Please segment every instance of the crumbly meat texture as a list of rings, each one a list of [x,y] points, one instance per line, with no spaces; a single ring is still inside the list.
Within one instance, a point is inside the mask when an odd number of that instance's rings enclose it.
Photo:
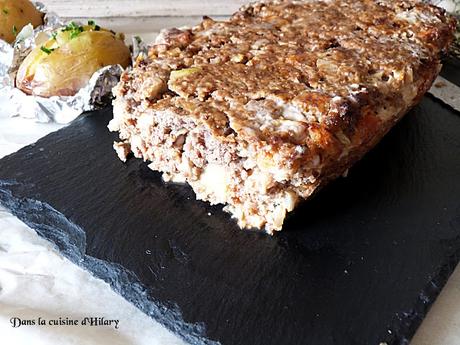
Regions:
[[[343,174],[379,141],[388,131],[427,92],[440,69],[440,58],[452,40],[456,23],[442,9],[415,1],[365,0],[291,1],[261,1],[244,7],[227,21],[215,21],[206,17],[200,25],[190,29],[164,31],[151,48],[147,57],[139,58],[133,69],[124,73],[119,84],[115,89],[114,118],[108,127],[113,131],[118,131],[121,141],[113,145],[122,160],[130,152],[148,162],[153,170],[162,172],[165,181],[186,182],[192,186],[198,198],[215,204],[220,203],[235,217],[241,227],[264,229],[270,233],[281,229],[286,216],[300,200],[307,198],[331,180]]]

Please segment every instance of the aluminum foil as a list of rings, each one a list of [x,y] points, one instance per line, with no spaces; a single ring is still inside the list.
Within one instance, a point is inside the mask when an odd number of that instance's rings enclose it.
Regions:
[[[148,52],[149,46],[143,41],[141,37],[135,35],[132,39],[132,62],[134,66],[138,58],[142,58],[148,56]]]
[[[40,3],[35,3],[36,7],[43,13],[45,13],[44,24],[34,30],[32,25],[25,26],[18,35],[15,43],[11,45],[4,41],[0,40],[0,101],[2,105],[0,112],[8,115],[25,117],[34,119],[39,122],[54,122],[64,124],[71,122],[84,112],[94,110],[105,106],[111,103],[112,88],[117,84],[123,70],[122,66],[107,66],[95,72],[86,86],[79,91],[75,96],[56,96],[48,98],[28,95],[15,87],[15,79],[19,66],[33,48],[47,40],[55,30],[65,26],[65,22],[55,14],[47,11],[44,5]]]

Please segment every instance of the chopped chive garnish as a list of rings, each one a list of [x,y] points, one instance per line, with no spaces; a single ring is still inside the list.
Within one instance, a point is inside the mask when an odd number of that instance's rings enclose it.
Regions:
[[[51,35],[52,39],[56,40],[58,34],[56,33],[58,32],[53,32]]]
[[[71,22],[65,26],[62,30],[64,32],[68,31],[77,30],[79,26],[75,23],[73,22]]]
[[[83,32],[83,30],[81,31],[73,31],[71,32],[70,37],[72,39],[76,38],[81,32]]]
[[[10,12],[6,9],[2,9],[2,12],[6,15],[10,14],[8,13]]]
[[[47,48],[43,46],[42,45],[40,49],[42,49],[40,50],[49,55],[50,54],[55,50],[53,49]]]
[[[137,44],[141,44],[142,42],[142,40],[140,36],[134,36],[135,41],[136,39]]]
[[[63,32],[70,32],[70,37],[71,39],[75,38],[81,33],[85,30],[84,29],[83,27],[78,25],[73,22],[70,22],[66,27],[61,30]]]
[[[15,36],[17,35],[18,31],[17,27],[14,25],[13,26],[12,31]]]
[[[101,29],[101,27],[100,26],[96,24],[94,20],[89,20],[88,23],[89,26],[93,26],[93,30],[96,31],[100,31]]]

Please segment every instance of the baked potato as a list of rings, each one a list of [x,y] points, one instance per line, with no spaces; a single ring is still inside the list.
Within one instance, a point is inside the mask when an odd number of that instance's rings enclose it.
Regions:
[[[10,43],[14,42],[18,33],[22,30],[22,28],[30,23],[34,28],[43,24],[43,18],[44,14],[37,10],[37,8],[28,0],[0,0],[0,39]]]
[[[72,22],[65,27],[54,32],[51,38],[42,45],[33,49],[20,66],[16,78],[16,86],[26,93],[43,97],[60,96],[73,96],[83,87],[87,84],[94,72],[105,66],[118,64],[125,68],[130,64],[131,58],[130,50],[125,44],[122,36],[101,28],[90,21],[87,26],[79,26]]]

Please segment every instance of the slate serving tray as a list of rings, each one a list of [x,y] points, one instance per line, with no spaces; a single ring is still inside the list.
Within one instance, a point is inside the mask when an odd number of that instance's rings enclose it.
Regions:
[[[253,232],[242,232],[222,209],[196,201],[189,187],[163,183],[159,175],[149,170],[143,162],[132,159],[126,164],[121,163],[112,150],[113,134],[108,133],[106,126],[111,117],[111,108],[87,115],[71,125],[0,161],[0,202],[39,233],[54,242],[67,257],[112,285],[113,289],[192,344],[307,344],[311,345],[407,344],[460,258],[460,116],[428,95],[379,145],[351,170],[349,176],[333,183],[312,200],[301,205],[286,223],[285,231],[273,237]]]

